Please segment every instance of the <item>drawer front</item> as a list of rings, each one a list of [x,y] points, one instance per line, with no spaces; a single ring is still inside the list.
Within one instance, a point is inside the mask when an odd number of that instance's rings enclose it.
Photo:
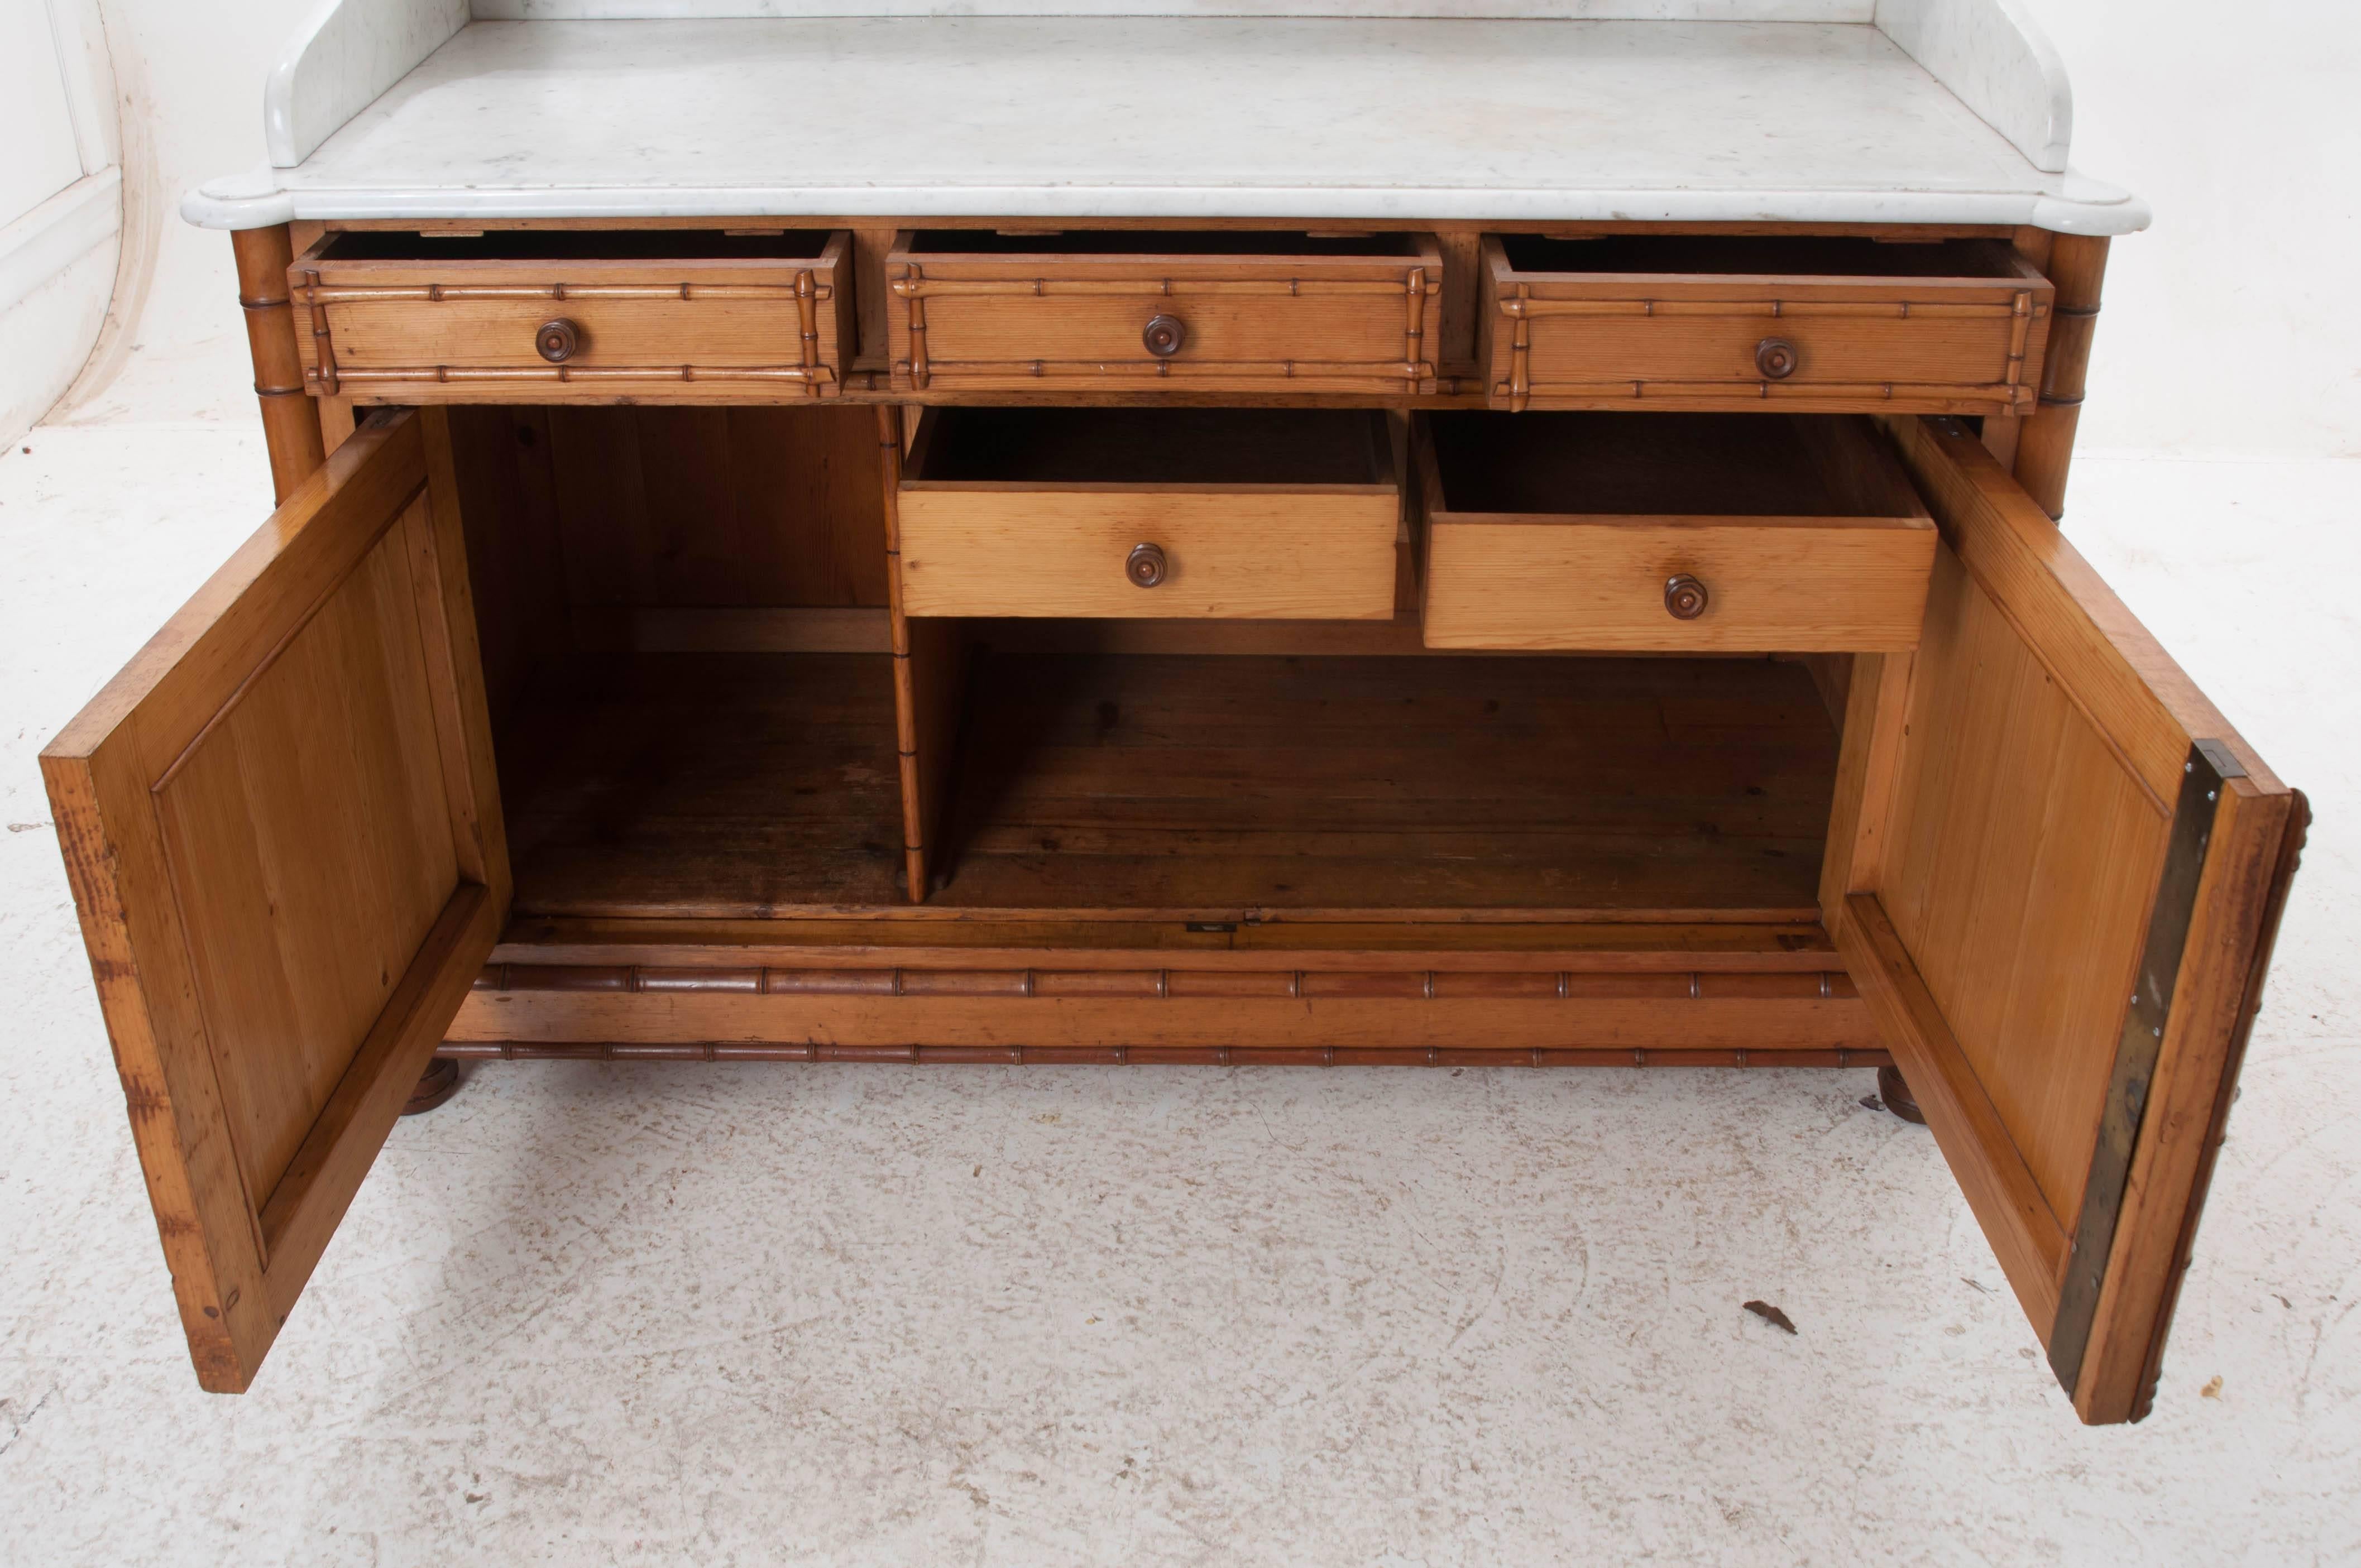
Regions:
[[[1144,487],[906,488],[899,496],[902,598],[906,613],[919,616],[1254,619],[1390,619],[1394,611],[1399,503],[1391,489],[1274,490],[1251,486],[1191,489]]]
[[[1442,277],[1440,256],[1432,238],[1420,239],[1414,255],[1357,258],[1261,256],[1107,256],[1044,252],[1015,256],[912,253],[906,234],[888,259],[889,334],[895,386],[906,390],[1341,391],[1399,395],[1434,389],[1432,335]]]
[[[1937,539],[1935,527],[1925,520],[1752,519],[1702,521],[1632,519],[1587,521],[1433,521],[1429,530],[1424,641],[1428,647],[1695,652],[1904,651],[1917,645]]]
[[[1877,411],[2001,415],[2027,413],[2035,405],[2054,290],[2021,260],[2015,277],[1744,277],[1657,274],[1519,272],[1494,239],[1486,241],[1481,326],[1490,404],[1499,408],[1730,411],[1774,407],[1797,411]]]
[[[398,403],[524,399],[538,402],[764,402],[834,396],[840,390],[843,356],[852,342],[850,236],[840,231],[814,256],[789,258],[354,259],[307,254],[291,270],[291,297],[311,331],[301,334],[307,387],[317,394]]]

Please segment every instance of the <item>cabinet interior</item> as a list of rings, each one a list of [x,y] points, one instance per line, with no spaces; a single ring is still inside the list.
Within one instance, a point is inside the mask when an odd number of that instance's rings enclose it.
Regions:
[[[965,661],[934,884],[923,905],[907,898],[887,597],[881,455],[871,409],[458,408],[450,419],[520,916],[665,918],[1064,916],[1085,920],[1280,918],[1812,922],[1839,743],[1821,679],[1842,666],[1764,658],[1450,654],[1420,651],[1414,618],[1389,623],[960,622]],[[1013,411],[959,410],[974,439],[960,472],[1034,474],[1092,444]],[[1339,455],[1364,466],[1384,460],[1356,433],[1378,417],[1341,413]],[[1203,410],[1278,431],[1309,416]],[[1197,411],[1143,411],[1159,433]],[[1321,449],[1240,439],[1234,452]],[[1124,422],[1097,410],[1069,431]]]
[[[1510,268],[1517,273],[1688,274],[1708,276],[1883,278],[2009,277],[2016,272],[2007,244],[1986,238],[1918,240],[1819,236],[1767,236],[1626,233],[1575,238],[1509,234],[1499,238]]]

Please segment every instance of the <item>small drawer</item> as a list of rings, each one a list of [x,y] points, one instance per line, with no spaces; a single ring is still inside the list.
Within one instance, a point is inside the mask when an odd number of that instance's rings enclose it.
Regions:
[[[986,231],[916,231],[898,235],[886,264],[894,385],[906,390],[1344,391],[1397,395],[1434,389],[1433,338],[1442,277],[1440,251],[1433,236],[1396,234],[1326,236],[1303,233],[1117,231],[1013,236]]]
[[[914,616],[1257,619],[1389,619],[1394,612],[1400,499],[1384,415],[1359,411],[1154,409],[961,409],[927,410],[906,465],[897,507],[903,609]]]
[[[1578,240],[1488,235],[1483,244],[1479,353],[1494,408],[1733,410],[1748,408],[1992,415],[2029,413],[2035,401],[2055,291],[2031,264],[1996,239],[1892,244],[1859,238],[1621,235]]]
[[[1882,433],[1858,416],[1444,413],[1418,417],[1413,425],[1428,536],[1422,638],[1431,648],[1712,652],[1901,651],[1918,643],[1938,533]]]
[[[331,232],[291,265],[290,291],[300,316],[307,387],[315,393],[395,403],[525,400],[539,402],[763,402],[837,395],[853,335],[850,235],[842,231],[538,230],[452,236],[377,231]]]

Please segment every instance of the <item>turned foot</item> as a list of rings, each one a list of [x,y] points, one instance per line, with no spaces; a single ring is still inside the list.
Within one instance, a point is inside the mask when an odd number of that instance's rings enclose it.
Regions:
[[[1926,1119],[1903,1076],[1896,1068],[1889,1065],[1879,1068],[1877,1080],[1879,1096],[1886,1108],[1901,1119],[1918,1125],[1926,1125]]]
[[[456,1061],[448,1058],[438,1058],[433,1060],[408,1097],[401,1113],[405,1116],[417,1115],[434,1110],[449,1099],[460,1085]]]

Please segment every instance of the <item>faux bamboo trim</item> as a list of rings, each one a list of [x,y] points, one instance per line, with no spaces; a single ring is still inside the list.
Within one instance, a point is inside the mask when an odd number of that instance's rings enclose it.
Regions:
[[[793,280],[774,284],[724,284],[683,282],[668,284],[597,284],[496,285],[445,284],[357,286],[323,285],[316,271],[310,272],[299,297],[308,305],[382,302],[448,302],[516,301],[586,302],[607,301],[774,301],[789,298],[828,301],[835,297],[832,284],[818,281],[810,271],[799,272]]]
[[[1050,378],[1068,375],[1098,378],[1134,376],[1148,379],[1187,379],[1193,377],[1257,378],[1281,380],[1313,378],[1356,378],[1388,382],[1431,380],[1436,374],[1433,365],[1421,361],[1389,361],[1151,359],[1127,360],[1062,360],[1031,358],[1005,360],[931,360],[927,366],[928,376],[949,381],[974,376]],[[918,370],[915,359],[910,370],[915,379]]]
[[[805,343],[807,363],[792,366],[718,367],[688,365],[603,367],[541,364],[503,366],[339,368],[335,365],[324,333],[320,333],[323,369],[306,368],[306,381],[329,395],[335,395],[338,382],[367,384],[460,383],[528,381],[564,383],[631,380],[670,382],[784,381],[807,384],[815,389],[832,386],[836,380],[832,368],[817,364],[817,330]]]
[[[340,372],[335,353],[329,320],[324,302],[318,299],[318,272],[304,273],[307,283],[302,293],[307,305],[312,334],[314,341],[316,365],[305,367],[306,387],[316,384],[321,395],[340,396]]]
[[[1497,302],[1500,313],[1521,321],[1548,317],[1679,317],[1750,319],[1841,318],[1908,320],[1940,319],[2002,319],[2038,314],[2031,292],[2020,292],[2010,300],[1983,302],[1938,302],[1902,301],[1845,302],[1798,302],[1767,299],[1721,301],[1654,299],[1650,297],[1561,299],[1530,296],[1527,284],[1519,284],[1519,293]]]
[[[1627,380],[1580,382],[1532,382],[1527,367],[1526,323],[1520,321],[1512,348],[1510,379],[1493,388],[1496,396],[1510,399],[1511,411],[1521,411],[1532,400],[1577,400],[1587,402],[1714,400],[1730,403],[1750,400],[1801,404],[1826,402],[1851,409],[1876,403],[1943,404],[1949,412],[2024,412],[2035,406],[2036,393],[2023,382],[1971,385],[1951,384],[1803,382],[1734,378],[1719,381]]]
[[[1422,302],[1425,296],[1440,292],[1440,283],[1428,278],[1424,268],[1411,268],[1404,279],[1369,280],[1272,279],[1094,279],[1047,278],[996,280],[971,279],[927,279],[916,266],[889,284],[895,296],[908,301],[951,297],[1041,297],[1071,296],[1135,298],[1388,296],[1402,294],[1406,288]]]
[[[1867,1069],[1894,1065],[1888,1050],[1862,1048],[1595,1048],[1308,1046],[1299,1047],[1085,1046],[1076,1047],[775,1044],[772,1043],[624,1043],[445,1042],[435,1054],[451,1059],[727,1062],[742,1061],[870,1063],[917,1065],[1197,1065],[1214,1066],[1631,1068],[1784,1068]]]

